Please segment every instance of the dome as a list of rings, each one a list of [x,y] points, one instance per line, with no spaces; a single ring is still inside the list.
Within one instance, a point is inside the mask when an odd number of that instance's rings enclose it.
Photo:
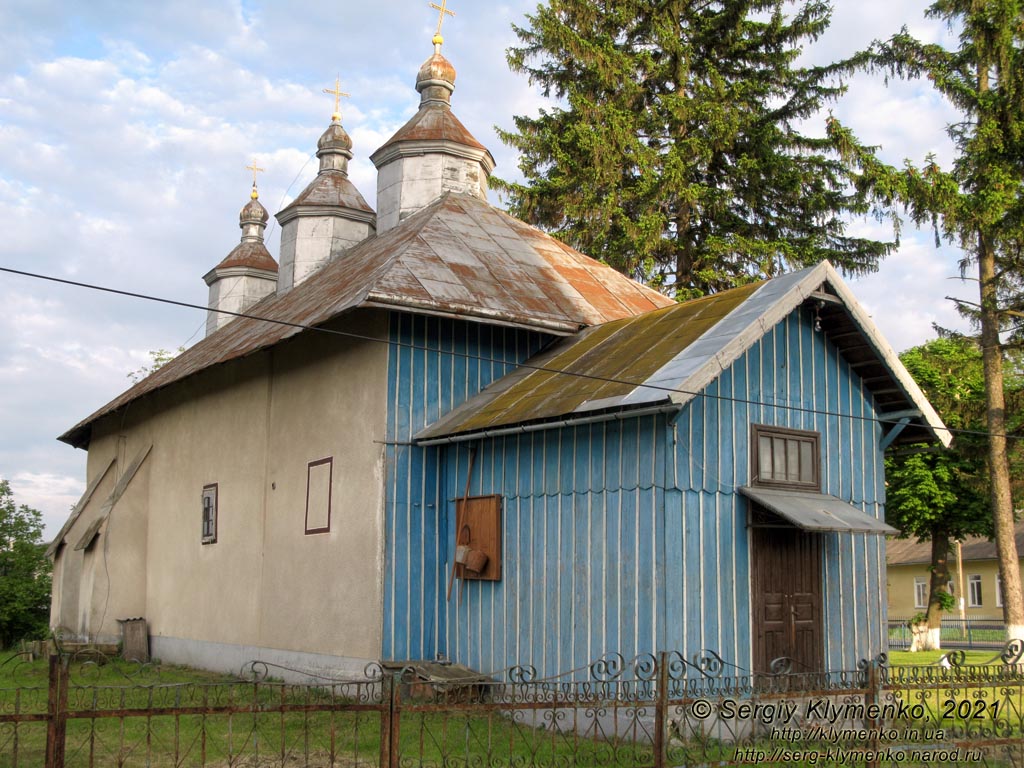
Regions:
[[[417,90],[421,90],[428,85],[438,84],[437,80],[454,86],[456,78],[456,72],[454,66],[436,49],[434,54],[421,66],[417,78]]]
[[[332,122],[322,135],[318,141],[318,151],[322,152],[327,150],[342,151],[349,152],[353,146],[353,142],[343,127],[340,122]]]
[[[247,223],[257,223],[266,224],[269,219],[269,214],[262,204],[254,196],[243,208],[240,213],[240,224],[243,225]]]

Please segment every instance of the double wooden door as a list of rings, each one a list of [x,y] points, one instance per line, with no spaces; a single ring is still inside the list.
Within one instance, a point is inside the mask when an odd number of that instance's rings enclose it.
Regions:
[[[752,596],[754,623],[754,672],[768,672],[772,661],[780,656],[793,659],[793,672],[818,672],[822,670],[823,652],[822,584],[821,571],[821,536],[794,528],[752,528]]]

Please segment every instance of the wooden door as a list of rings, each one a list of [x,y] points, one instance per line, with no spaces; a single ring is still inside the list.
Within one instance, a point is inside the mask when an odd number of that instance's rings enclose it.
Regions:
[[[771,661],[784,656],[793,659],[793,672],[818,672],[822,670],[823,642],[821,556],[820,536],[796,529],[778,528],[752,528],[752,586],[754,653],[754,672],[768,672]]]

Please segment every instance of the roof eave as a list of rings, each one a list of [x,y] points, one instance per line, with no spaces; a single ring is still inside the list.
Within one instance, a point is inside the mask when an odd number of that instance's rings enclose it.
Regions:
[[[892,375],[906,396],[908,405],[920,412],[919,426],[927,430],[937,442],[948,448],[951,441],[951,434],[912,377],[899,360],[897,355],[829,262],[825,261],[808,271],[804,277],[784,294],[774,301],[765,313],[755,319],[677,387],[678,391],[672,394],[672,399],[681,405],[688,403],[715,380],[751,346],[773,327],[816,293],[826,283],[833,289],[844,308],[885,367]],[[773,281],[768,281],[761,290],[769,288]],[[886,413],[878,413],[879,418],[884,418]]]

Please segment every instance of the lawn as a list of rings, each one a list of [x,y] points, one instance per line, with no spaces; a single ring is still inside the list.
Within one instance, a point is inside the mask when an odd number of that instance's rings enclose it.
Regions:
[[[116,661],[105,664],[72,664],[65,762],[68,768],[107,766],[166,768],[209,766],[219,768],[310,768],[378,766],[382,723],[378,687],[294,686],[272,681],[258,683],[166,664],[147,667]],[[502,708],[480,709],[456,701],[442,710],[406,702],[400,719],[398,744],[401,765],[434,766],[615,766],[633,768],[652,765],[653,754],[649,739],[653,709],[606,701],[596,722],[605,730],[581,734],[554,726],[565,725],[565,718],[584,716],[582,707],[542,708],[511,713]],[[47,712],[47,662],[24,663],[0,654],[0,768],[43,765],[47,722],[2,722],[14,714]],[[962,717],[945,722],[940,715],[945,699],[993,702],[1012,699],[1016,713],[1021,711],[1021,685],[1001,686],[978,682],[953,685],[937,684],[895,692],[898,697],[924,705],[926,725],[971,725]],[[730,762],[739,749],[779,747],[828,748],[815,742],[789,745],[759,737],[743,737],[740,745],[708,738],[669,741],[669,756],[690,763]],[[914,670],[939,673],[933,665],[942,653],[892,653],[893,674]],[[991,660],[992,653],[979,652],[967,656],[967,665]],[[1021,736],[1019,713],[1008,724],[1010,736]],[[172,714],[146,713],[155,708],[179,710]],[[827,763],[790,760],[792,766]],[[976,724],[992,726],[991,717]]]
[[[905,666],[916,666],[937,664],[943,655],[949,652],[948,650],[937,650],[935,651],[920,651],[916,652],[902,651],[891,651],[888,655],[890,667]],[[964,652],[965,658],[964,665],[979,665],[991,663],[993,658],[997,655],[997,651],[989,650],[972,650]],[[1001,664],[997,658],[995,664]]]
[[[163,768],[173,766],[235,766],[239,768],[311,766],[375,766],[379,763],[382,722],[379,685],[296,686],[273,681],[256,683],[181,667],[162,665],[145,667],[120,661],[71,665],[65,765]],[[640,766],[652,763],[651,745],[633,740],[585,738],[555,729],[532,726],[533,719],[511,718],[497,708],[481,713],[454,706],[448,711],[406,711],[400,716],[398,745],[402,764],[431,765],[579,765]],[[48,662],[21,663],[10,655],[0,657],[0,768],[41,765],[45,754],[46,722],[3,723],[4,716],[47,712]],[[146,712],[155,708],[178,711],[166,714]],[[551,726],[541,713],[536,725]]]

